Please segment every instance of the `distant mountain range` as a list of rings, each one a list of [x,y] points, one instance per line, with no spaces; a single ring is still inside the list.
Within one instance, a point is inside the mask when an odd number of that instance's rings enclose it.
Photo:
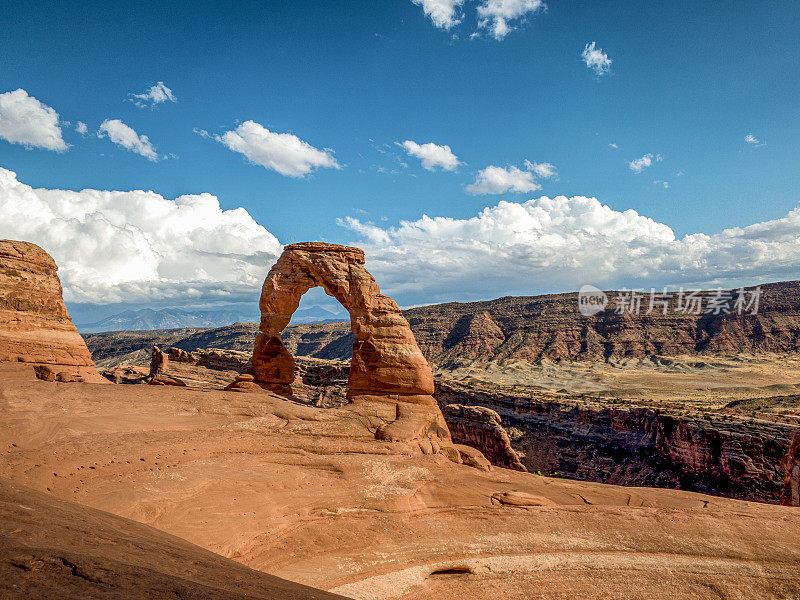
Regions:
[[[114,331],[132,331],[172,329],[192,327],[221,327],[240,322],[258,322],[261,316],[256,312],[251,313],[229,310],[191,311],[168,308],[159,310],[149,309],[127,310],[93,323],[76,324],[78,331],[82,333],[90,333]],[[299,308],[292,317],[292,323],[302,324],[313,323],[329,323],[350,319],[346,313],[340,315],[322,307]]]

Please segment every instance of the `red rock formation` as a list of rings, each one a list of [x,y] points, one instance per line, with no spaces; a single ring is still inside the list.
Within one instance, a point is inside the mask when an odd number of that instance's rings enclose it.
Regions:
[[[168,356],[169,360],[180,363],[195,364],[197,361],[197,357],[194,353],[188,352],[179,348],[171,347],[168,351]]]
[[[57,276],[57,266],[51,257],[39,247],[31,243],[0,239],[0,362],[19,362],[50,366],[49,370],[55,373],[53,379],[64,381],[77,378],[88,381],[106,381],[99,376],[83,339],[76,331],[63,301],[61,284]]]
[[[159,347],[155,346],[152,349],[151,361],[149,371],[149,376],[154,377],[158,375],[167,373],[169,366],[169,362],[168,355],[162,351]]]
[[[479,449],[491,464],[520,471],[528,471],[513,448],[507,432],[503,429],[500,416],[496,411],[480,406],[465,406],[458,404],[449,404],[443,408],[444,417],[451,432],[453,441]]]
[[[331,244],[314,242],[289,245],[270,271],[263,286],[260,304],[262,316],[259,335],[255,342],[252,371],[258,381],[282,391],[294,380],[294,360],[282,342],[280,335],[298,306],[302,295],[312,287],[321,286],[347,309],[351,316],[351,329],[355,337],[348,383],[348,395],[352,398],[361,396],[382,397],[414,403],[433,405],[433,380],[430,368],[418,347],[407,322],[395,302],[381,293],[374,279],[364,268],[364,253],[361,249]]]
[[[800,506],[800,429],[793,432],[791,445],[784,459],[784,485],[782,497],[782,504],[789,506]]]
[[[259,385],[284,394],[291,394],[290,384],[295,380],[295,360],[281,341],[281,334],[299,305],[301,296],[312,287],[320,286],[349,310],[354,340],[346,395],[351,401],[393,403],[396,410],[386,407],[388,421],[374,432],[379,440],[406,443],[410,450],[418,450],[426,454],[443,454],[454,461],[479,468],[490,468],[488,461],[477,450],[453,446],[443,415],[432,395],[434,389],[432,372],[397,304],[381,293],[374,279],[364,268],[364,253],[361,249],[331,244],[314,242],[288,245],[265,279],[260,300],[261,315],[260,334],[255,340],[251,371]],[[246,387],[249,382],[237,382],[232,388]]]
[[[159,347],[153,345],[149,371],[149,375],[146,381],[149,385],[165,385],[182,387],[186,387],[186,383],[182,380],[176,377],[168,375],[169,367],[169,361],[167,353],[163,352]]]

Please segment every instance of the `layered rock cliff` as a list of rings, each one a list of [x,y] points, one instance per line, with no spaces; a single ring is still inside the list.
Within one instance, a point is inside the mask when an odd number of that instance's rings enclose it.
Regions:
[[[710,419],[671,414],[651,408],[611,407],[576,402],[554,401],[474,389],[458,383],[438,381],[435,395],[441,406],[457,403],[489,408],[502,417],[503,425],[514,432],[512,446],[529,471],[609,484],[665,487],[770,503],[798,505],[798,472],[800,428],[782,423],[725,420],[720,415]],[[493,456],[493,444],[488,445],[479,435],[471,441],[488,456]],[[484,428],[481,418],[472,418],[473,423],[463,423],[460,429],[480,431]]]
[[[57,276],[57,266],[51,257],[39,247],[31,243],[0,239],[0,362],[19,362],[47,366],[36,373],[47,373],[46,377],[66,379],[77,377],[99,380],[89,350],[73,324],[63,301],[61,284]]]
[[[410,309],[405,313],[423,352],[435,367],[478,361],[558,359],[569,360],[603,360],[613,357],[642,357],[651,355],[720,354],[770,352],[796,352],[800,347],[800,281],[761,285],[757,312],[753,315],[754,305],[740,312],[734,307],[737,291],[729,291],[730,302],[717,314],[705,312],[716,293],[710,292],[702,295],[704,302],[700,315],[690,311],[680,312],[678,294],[669,295],[665,314],[662,306],[657,305],[648,313],[651,295],[643,294],[639,313],[617,313],[619,292],[605,292],[610,302],[609,308],[593,316],[583,316],[578,309],[578,295],[574,293],[527,297],[508,297],[484,302],[443,304]],[[748,289],[748,300],[752,299],[752,289]]]

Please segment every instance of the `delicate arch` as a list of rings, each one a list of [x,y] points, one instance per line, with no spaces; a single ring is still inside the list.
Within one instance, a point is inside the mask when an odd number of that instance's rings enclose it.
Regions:
[[[317,242],[288,245],[265,279],[260,300],[261,319],[260,332],[254,347],[252,372],[256,380],[266,387],[286,393],[294,379],[294,359],[282,343],[280,334],[288,324],[302,297],[310,288],[320,286],[329,295],[337,299],[350,314],[351,328],[355,337],[348,383],[348,397],[375,396],[416,403],[433,404],[433,379],[430,367],[419,349],[407,321],[394,301],[381,293],[377,283],[364,267],[364,252],[357,248]]]

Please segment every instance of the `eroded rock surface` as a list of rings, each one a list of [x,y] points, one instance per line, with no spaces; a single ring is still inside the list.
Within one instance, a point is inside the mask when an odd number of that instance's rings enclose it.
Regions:
[[[60,380],[65,381],[71,378],[101,381],[83,338],[77,333],[63,301],[61,285],[57,275],[57,266],[51,257],[41,248],[31,243],[0,239],[0,362],[18,362],[42,365],[50,365],[54,380],[61,374]]]
[[[354,340],[347,387],[347,398],[355,402],[381,402],[395,404],[394,419],[378,428],[375,433],[379,440],[415,444],[422,453],[443,454],[455,462],[464,463],[464,458],[452,444],[449,431],[439,408],[432,395],[434,388],[432,372],[397,304],[390,298],[382,294],[376,282],[364,267],[364,252],[357,248],[318,242],[290,244],[270,271],[263,285],[260,301],[261,318],[260,333],[254,343],[251,372],[257,385],[285,395],[291,395],[295,374],[295,359],[282,343],[281,334],[299,305],[302,295],[313,287],[321,286],[327,294],[337,299],[349,312]],[[470,449],[468,464],[482,468],[490,466],[486,458],[474,456],[476,451]],[[242,382],[232,387],[246,386],[249,382]]]
[[[451,404],[444,407],[443,413],[454,442],[468,445],[480,450],[483,454],[492,464],[521,471],[527,470],[512,446],[510,438],[502,425],[500,415],[494,410],[480,406],[466,406],[458,404]]]
[[[381,293],[374,279],[364,268],[364,253],[361,249],[331,244],[314,242],[289,245],[270,271],[263,286],[260,304],[262,316],[259,335],[255,342],[252,371],[257,380],[280,390],[294,382],[294,360],[281,340],[281,333],[288,324],[304,293],[313,287],[320,286],[343,305],[351,314],[351,329],[355,337],[348,383],[348,395],[353,398],[362,395],[381,395],[404,396],[407,402],[432,404],[433,378],[426,360],[420,351],[408,324],[395,302]]]
[[[63,500],[0,477],[0,595],[4,600],[42,598],[65,600],[85,600],[89,598],[179,598],[198,600],[346,600],[339,596],[291,582],[252,569],[146,525],[80,504]]]

